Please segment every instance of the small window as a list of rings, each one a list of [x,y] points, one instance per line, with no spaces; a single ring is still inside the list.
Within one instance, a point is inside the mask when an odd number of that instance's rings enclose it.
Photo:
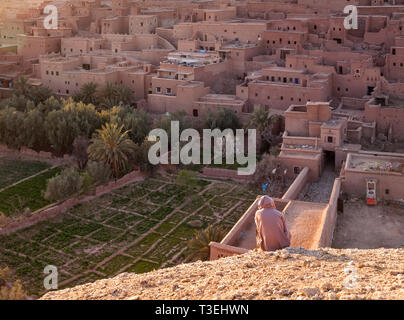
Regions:
[[[328,136],[327,138],[327,142],[329,143],[333,143],[333,137],[332,136]]]
[[[390,194],[390,190],[389,189],[385,189],[385,194],[388,195]]]
[[[193,115],[194,117],[198,117],[198,110],[197,109],[193,109]]]
[[[157,93],[161,93],[161,88],[160,87],[156,87],[156,91]]]
[[[300,172],[300,167],[294,167],[294,174],[299,174]]]

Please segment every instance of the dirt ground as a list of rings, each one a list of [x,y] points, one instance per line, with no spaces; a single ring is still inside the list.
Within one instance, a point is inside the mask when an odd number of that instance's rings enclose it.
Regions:
[[[338,214],[337,225],[334,234],[333,248],[354,248],[363,249],[386,248],[404,248],[404,209],[387,205],[379,204],[374,207],[365,205],[364,200],[359,200],[353,201],[351,200],[344,203],[344,212]]]
[[[310,184],[309,188],[305,192],[300,194],[297,200],[309,202],[328,203],[331,194],[335,179],[337,175],[334,170],[327,166],[323,172],[320,178],[317,182]]]

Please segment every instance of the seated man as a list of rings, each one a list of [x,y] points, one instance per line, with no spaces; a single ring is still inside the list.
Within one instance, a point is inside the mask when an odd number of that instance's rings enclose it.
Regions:
[[[265,251],[273,251],[287,247],[290,245],[291,235],[287,228],[285,219],[282,213],[277,210],[276,209],[273,199],[268,196],[262,196],[258,203],[258,210],[255,215],[255,221],[257,229],[257,248],[260,248]]]

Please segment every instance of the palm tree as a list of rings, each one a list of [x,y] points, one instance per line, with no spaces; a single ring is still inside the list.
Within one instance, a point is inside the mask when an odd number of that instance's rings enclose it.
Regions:
[[[209,246],[210,242],[220,242],[225,236],[227,232],[220,226],[214,226],[210,225],[204,230],[199,230],[195,232],[194,238],[189,241],[188,244],[189,247],[192,251],[191,255],[185,261],[192,261],[201,260],[205,261],[210,259],[210,248]]]
[[[269,113],[268,111],[262,108],[258,108],[256,109],[255,109],[250,118],[250,120],[246,127],[249,129],[256,129],[261,135],[270,124],[270,120]]]
[[[127,87],[123,86],[115,86],[115,97],[119,102],[120,103],[124,105],[129,105],[132,103],[133,99],[133,95],[131,89]]]
[[[101,129],[97,130],[97,135],[91,140],[92,144],[88,147],[88,151],[90,159],[96,161],[101,161],[110,167],[115,178],[118,178],[123,169],[126,168],[129,161],[129,157],[133,155],[136,147],[135,143],[128,136],[129,131],[123,131],[123,126],[118,127],[117,123],[106,123]]]
[[[74,95],[74,99],[76,102],[80,102],[80,101],[86,104],[91,104],[96,105],[97,103],[97,98],[96,94],[98,85],[96,83],[90,82],[85,84],[81,87],[79,92]]]
[[[245,127],[248,129],[257,129],[257,145],[261,145],[261,150],[262,149],[265,149],[265,151],[279,144],[279,137],[273,134],[274,125],[278,123],[282,120],[282,116],[277,114],[270,115],[268,111],[262,108],[256,108],[252,114],[249,121]],[[260,144],[263,142],[265,143],[262,145]]]
[[[101,107],[109,109],[114,106],[123,105],[130,105],[133,99],[132,91],[128,88],[124,86],[112,85],[111,83],[107,83],[105,87],[101,88],[98,92],[98,98],[100,102]]]

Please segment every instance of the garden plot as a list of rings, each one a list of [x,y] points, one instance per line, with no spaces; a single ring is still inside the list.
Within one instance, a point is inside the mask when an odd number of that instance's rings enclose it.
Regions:
[[[36,161],[26,161],[17,159],[12,157],[0,156],[0,189],[2,189],[13,184],[14,183],[38,173],[50,167],[51,166],[47,163]]]
[[[21,213],[25,208],[29,208],[32,212],[42,208],[51,203],[43,197],[43,193],[46,189],[47,181],[58,174],[63,169],[59,168],[54,168],[28,179],[4,189],[0,193],[0,212],[3,212],[7,216],[15,215]]]
[[[59,275],[59,288],[69,287],[103,278],[111,277],[121,272],[146,272],[158,268],[171,266],[183,262],[188,254],[188,242],[194,235],[195,231],[204,229],[209,225],[221,225],[230,229],[255,198],[255,193],[249,191],[248,187],[240,184],[211,180],[199,180],[192,189],[177,184],[175,175],[155,175],[141,182],[136,182],[85,203],[76,206],[58,218],[37,224],[8,236],[0,236],[0,267],[9,266],[21,280],[30,294],[39,295],[43,293],[43,270],[46,265],[54,265],[58,267]]]

